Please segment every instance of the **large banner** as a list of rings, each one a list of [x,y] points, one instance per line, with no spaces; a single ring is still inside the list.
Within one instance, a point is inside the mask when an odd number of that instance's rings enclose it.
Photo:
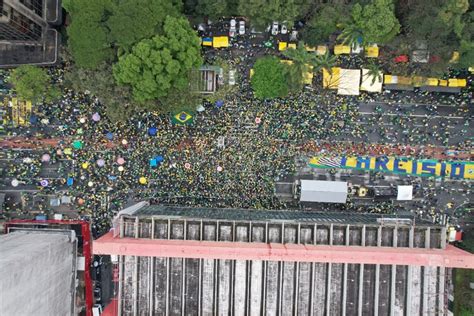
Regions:
[[[455,162],[443,162],[435,160],[415,160],[406,158],[390,157],[372,157],[350,156],[334,157],[318,156],[310,159],[309,166],[319,168],[340,168],[364,170],[370,171],[389,172],[399,174],[407,174],[419,176],[425,176],[444,177],[454,179],[463,179],[470,180],[474,179],[474,163],[461,161]]]

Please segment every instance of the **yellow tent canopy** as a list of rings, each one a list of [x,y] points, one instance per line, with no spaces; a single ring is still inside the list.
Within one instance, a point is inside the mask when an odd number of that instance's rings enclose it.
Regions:
[[[438,86],[438,82],[439,83],[437,78],[427,78],[426,84],[429,86]]]
[[[341,68],[339,67],[333,67],[331,70],[331,75],[324,67],[323,70],[323,88],[334,89],[338,89],[339,82],[340,78],[340,72]]]
[[[366,57],[374,58],[378,58],[379,54],[379,50],[378,46],[367,46],[369,47],[365,47],[365,53]]]
[[[224,48],[229,46],[229,38],[226,36],[221,36],[219,37],[214,37],[213,40],[213,47],[216,48]]]
[[[310,52],[314,52],[316,51],[316,47],[312,46],[309,46],[305,44],[305,47],[306,51]]]
[[[278,42],[278,49],[279,51],[283,51],[287,49],[288,43],[286,42]]]
[[[466,79],[460,79],[452,78],[448,80],[448,86],[451,87],[460,87],[458,88],[466,87],[467,84]]]
[[[288,46],[288,48],[292,49],[296,49],[297,47],[295,43],[289,43]]]
[[[439,80],[439,85],[442,86],[446,87],[448,85],[448,81],[446,80]]]
[[[334,49],[334,53],[335,55],[346,54],[350,54],[351,51],[350,46],[344,45],[335,45]]]

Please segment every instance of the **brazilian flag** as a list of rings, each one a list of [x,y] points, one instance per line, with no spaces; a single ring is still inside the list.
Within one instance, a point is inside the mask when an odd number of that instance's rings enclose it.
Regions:
[[[192,115],[184,111],[180,111],[182,112],[177,113],[172,116],[172,119],[173,123],[180,125],[182,125],[191,124],[194,118]]]

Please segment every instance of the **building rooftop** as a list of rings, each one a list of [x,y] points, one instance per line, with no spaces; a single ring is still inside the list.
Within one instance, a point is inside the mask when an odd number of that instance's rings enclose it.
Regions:
[[[71,231],[67,232],[61,231],[41,232],[30,230],[28,231],[16,231],[0,236],[0,270],[2,274],[0,281],[0,289],[2,289],[0,309],[0,315],[75,315],[75,290],[76,252],[77,246],[75,236]]]

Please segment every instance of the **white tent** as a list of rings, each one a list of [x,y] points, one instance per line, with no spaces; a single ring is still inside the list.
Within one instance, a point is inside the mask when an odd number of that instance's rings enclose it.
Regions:
[[[380,71],[378,76],[377,77],[373,83],[374,78],[370,75],[369,74],[369,70],[367,69],[362,69],[362,83],[360,89],[364,91],[371,92],[379,92],[379,94],[382,90],[382,86],[383,82],[382,81],[383,75]]]
[[[412,200],[413,198],[413,186],[411,185],[400,185],[398,186],[397,187],[397,200]]]
[[[361,75],[360,69],[341,69],[339,82],[338,89],[338,94],[343,95],[359,95],[360,91],[359,90]]]
[[[313,202],[336,203],[346,203],[348,191],[348,187],[347,182],[326,181],[310,180],[301,180],[301,190],[300,201],[305,202]]]

